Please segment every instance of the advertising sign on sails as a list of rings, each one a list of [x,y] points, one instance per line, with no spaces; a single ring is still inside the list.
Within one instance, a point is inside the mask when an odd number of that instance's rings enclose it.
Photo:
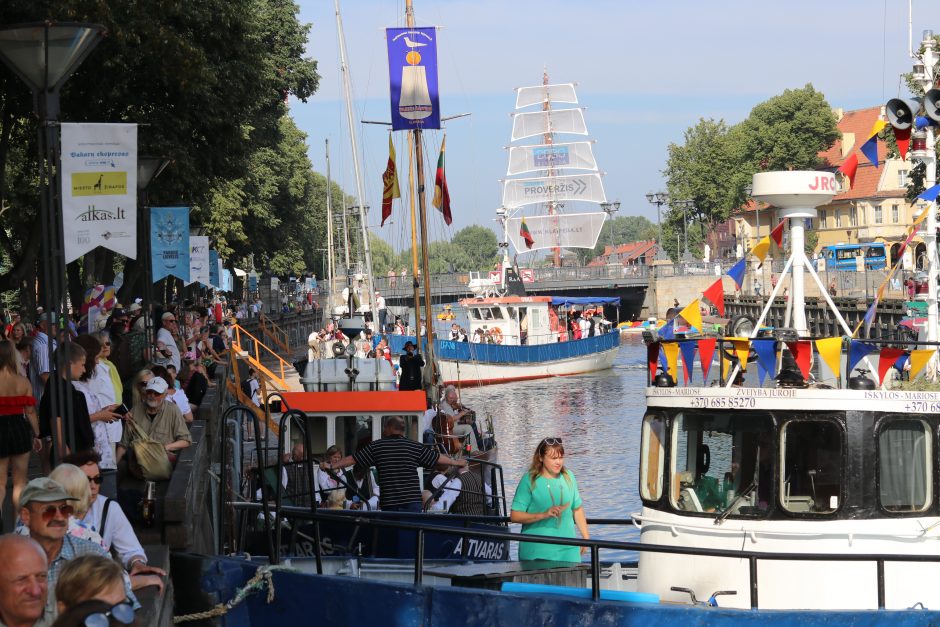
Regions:
[[[509,218],[507,231],[513,245],[520,254],[546,248],[591,248],[595,246],[606,217],[601,211],[592,213],[566,214],[535,216],[525,216],[526,224],[534,242],[531,250],[527,247],[520,234],[521,217]]]
[[[502,203],[505,208],[515,208],[529,204],[564,201],[584,201],[601,203],[606,201],[603,185],[599,174],[588,174],[505,180]]]

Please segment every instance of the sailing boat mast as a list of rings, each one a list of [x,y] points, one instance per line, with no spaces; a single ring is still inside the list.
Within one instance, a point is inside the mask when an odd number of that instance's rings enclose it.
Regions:
[[[421,235],[421,254],[424,291],[424,320],[427,333],[427,353],[426,367],[430,375],[430,381],[433,387],[436,381],[436,369],[434,361],[431,289],[428,254],[428,224],[426,207],[422,131],[419,127],[412,131],[414,142],[417,173],[417,190]],[[406,0],[406,25],[410,28],[414,28],[415,24],[412,0]],[[416,329],[419,345],[421,344],[420,337],[420,321]],[[416,316],[419,309],[417,300],[415,304]]]
[[[363,241],[363,246],[366,268],[366,284],[368,291],[368,300],[374,326],[378,324],[378,315],[375,303],[375,295],[371,254],[366,221],[362,175],[360,167],[352,105],[351,81],[347,61],[347,55],[345,39],[339,5],[339,0],[334,0],[337,29],[340,47],[341,67],[345,99],[345,105],[356,184],[358,210]],[[348,271],[348,245],[347,247],[347,273]]]
[[[418,280],[419,272],[419,258],[417,216],[415,194],[415,174],[414,153],[413,149],[414,139],[411,133],[408,133],[409,179],[409,198],[411,225],[412,279],[413,299],[415,313],[416,337],[419,333],[420,305],[420,285]]]
[[[332,313],[334,269],[334,242],[332,204],[332,188],[330,168],[329,145],[329,140],[325,139],[325,146],[326,173],[327,183],[327,227],[328,237],[327,242],[328,246],[327,255],[327,282],[329,294],[328,307],[328,314]]]
[[[551,146],[553,143],[554,135],[552,131],[551,118],[551,100],[549,96],[549,79],[546,67],[543,71],[543,87],[545,92],[542,110],[546,113],[547,121],[547,131],[543,136],[544,144]],[[557,246],[553,248],[553,267],[561,267],[561,258],[560,247]],[[551,216],[555,215],[557,210],[555,200],[550,200],[548,204],[548,214]],[[554,167],[550,164],[549,171],[549,177],[554,175]]]

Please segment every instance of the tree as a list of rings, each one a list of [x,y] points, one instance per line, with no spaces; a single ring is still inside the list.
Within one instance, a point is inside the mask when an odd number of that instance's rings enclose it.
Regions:
[[[376,277],[386,276],[388,272],[391,269],[398,273],[401,266],[401,259],[387,242],[374,234],[370,232],[369,237],[373,271]]]
[[[604,252],[605,248],[613,242],[615,246],[627,243],[657,239],[658,233],[657,226],[643,216],[619,216],[605,221],[594,249],[587,249],[581,248],[573,249],[578,258],[579,262],[583,265]]]
[[[475,271],[486,270],[492,267],[498,257],[498,242],[495,233],[489,228],[477,225],[473,225],[464,228],[454,234],[451,240],[452,244],[461,249],[466,257],[466,265],[455,269],[461,271]]]

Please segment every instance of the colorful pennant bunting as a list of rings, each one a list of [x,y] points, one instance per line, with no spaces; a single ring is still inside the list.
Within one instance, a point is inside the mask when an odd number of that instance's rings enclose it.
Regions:
[[[760,260],[759,266],[762,265],[770,248],[770,236],[766,236],[761,239],[759,243],[754,246],[750,252],[752,255]]]
[[[700,307],[700,302],[697,298],[678,313],[678,317],[682,318],[692,327],[696,330],[701,333],[703,329],[702,317]]]
[[[937,184],[926,190],[916,197],[919,199],[929,201],[933,201],[937,199],[938,195],[940,195],[940,184]]]
[[[909,374],[910,380],[914,380],[927,364],[935,353],[937,349],[919,349],[915,350],[912,350],[910,354],[911,368]]]
[[[684,379],[686,385],[688,386],[694,366],[694,361],[697,342],[693,341],[684,341],[679,343],[679,347],[682,354]]]
[[[859,361],[872,352],[876,351],[876,347],[867,343],[851,339],[849,351],[849,359],[846,370],[846,375],[849,376]]]
[[[865,315],[863,321],[866,336],[870,336],[870,329],[873,321],[877,314],[877,310],[879,298],[876,296]]]
[[[881,349],[879,354],[878,377],[879,384],[883,384],[885,376],[889,369],[894,366],[899,357],[905,354],[905,350],[897,348],[885,347]]]
[[[670,340],[675,339],[675,318],[674,318],[668,322],[658,329],[658,335],[660,339],[666,340]]]
[[[647,358],[650,380],[652,380],[657,375],[657,364],[660,353],[660,342],[654,342],[647,345]]]
[[[841,378],[841,359],[842,345],[843,341],[841,337],[818,339],[815,342],[816,348],[821,358],[836,378]]]
[[[724,317],[724,299],[723,282],[721,278],[720,278],[703,292],[703,297],[710,301],[716,308],[720,316]]]
[[[799,341],[787,342],[787,346],[804,379],[808,379],[812,360],[812,342],[808,340],[797,340]]]
[[[771,239],[776,243],[778,247],[782,247],[783,235],[784,227],[787,220],[781,220],[778,225],[774,227],[770,234]]]
[[[908,152],[910,142],[911,128],[901,129],[892,126],[899,151],[901,160],[905,159]]]
[[[869,138],[860,148],[860,150],[871,163],[877,168],[879,167],[878,154],[878,141],[877,134]]]
[[[668,372],[672,378],[674,382],[678,382],[678,372],[677,368],[678,364],[679,344],[675,342],[662,343],[662,350],[665,355]]]
[[[726,340],[731,340],[733,347],[733,351],[739,362],[741,372],[746,371],[750,350],[750,340],[747,338],[726,338]]]
[[[758,370],[760,384],[763,385],[765,374],[769,373],[774,377],[776,373],[776,345],[777,343],[775,339],[756,339],[751,342],[757,356]]]
[[[714,354],[717,342],[715,338],[704,339],[698,340],[698,351],[703,374],[703,383],[707,384],[708,377]]]
[[[728,270],[727,274],[735,283],[739,291],[742,288],[744,275],[746,271],[746,259],[741,259]]]
[[[856,175],[858,167],[858,159],[857,154],[854,153],[848,157],[838,169],[838,171],[846,176],[849,180],[850,188],[854,187]]]

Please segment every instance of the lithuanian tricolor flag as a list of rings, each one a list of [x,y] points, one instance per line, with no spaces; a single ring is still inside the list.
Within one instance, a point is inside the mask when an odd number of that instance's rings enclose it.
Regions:
[[[432,202],[433,206],[441,211],[443,215],[445,223],[449,226],[452,222],[452,216],[450,206],[450,201],[445,174],[445,161],[444,157],[445,151],[446,138],[442,141],[442,145],[437,166],[435,185],[435,192]]]
[[[526,249],[531,249],[535,242],[529,230],[524,217],[523,218],[521,223],[520,232],[520,237],[522,237],[526,245]]]

